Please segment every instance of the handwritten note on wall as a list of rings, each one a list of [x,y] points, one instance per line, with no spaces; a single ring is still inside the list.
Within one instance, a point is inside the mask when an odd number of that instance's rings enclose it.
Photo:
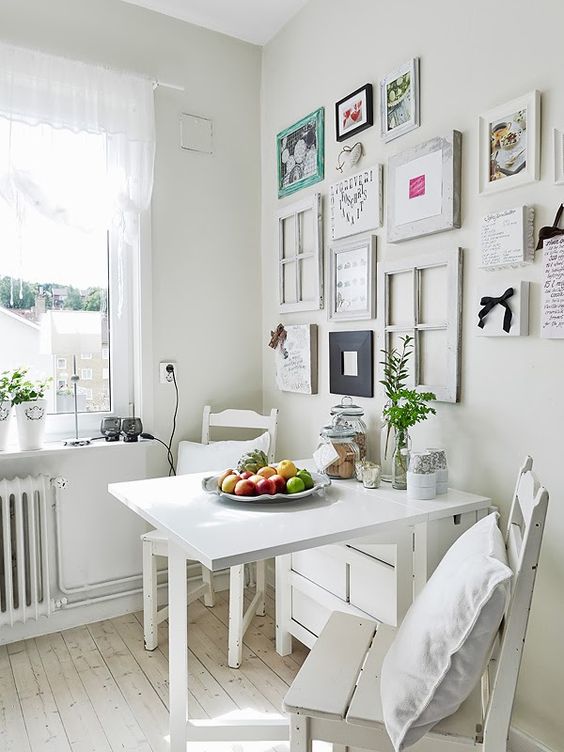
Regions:
[[[277,388],[282,391],[307,394],[317,394],[317,325],[304,325],[286,326],[287,337],[283,345],[276,348],[276,380]]]
[[[543,249],[544,255],[544,269],[542,315],[541,320],[541,336],[545,338],[564,338],[564,238],[560,237],[544,241]]]
[[[534,208],[525,206],[491,213],[482,218],[480,229],[480,243],[483,269],[491,269],[523,265],[534,261]]]
[[[376,165],[342,179],[330,186],[330,216],[331,238],[334,240],[380,227],[382,216],[382,165]]]

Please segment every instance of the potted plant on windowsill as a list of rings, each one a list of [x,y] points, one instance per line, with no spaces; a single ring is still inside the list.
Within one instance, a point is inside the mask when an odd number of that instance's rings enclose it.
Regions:
[[[13,371],[10,378],[10,391],[12,403],[15,407],[20,449],[27,450],[42,448],[45,429],[47,410],[47,401],[44,396],[52,380],[51,376],[43,380],[33,381],[26,378],[29,369],[20,368]]]
[[[11,378],[8,371],[4,371],[0,376],[0,451],[5,451],[7,443],[10,421],[9,419],[11,414],[12,407],[10,387],[11,383]]]

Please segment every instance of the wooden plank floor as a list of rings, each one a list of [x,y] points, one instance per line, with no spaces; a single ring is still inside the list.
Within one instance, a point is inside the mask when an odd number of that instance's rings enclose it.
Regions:
[[[159,626],[159,648],[151,653],[144,650],[141,612],[0,647],[0,751],[8,752],[168,752],[168,636],[166,622]],[[257,713],[280,714],[283,696],[307,654],[307,649],[295,641],[292,656],[280,657],[274,650],[273,600],[267,597],[267,616],[255,618],[245,637],[242,667],[236,671],[227,666],[228,594],[217,593],[216,607],[208,609],[199,601],[189,606],[189,670],[190,682],[189,713],[191,717],[212,718],[220,716]],[[230,744],[210,743],[190,745],[194,751],[232,752],[287,752],[288,744],[240,743]]]

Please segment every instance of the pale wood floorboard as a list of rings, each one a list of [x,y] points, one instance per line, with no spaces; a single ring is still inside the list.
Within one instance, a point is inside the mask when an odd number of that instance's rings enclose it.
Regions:
[[[154,652],[146,652],[143,641],[142,614],[136,613],[0,647],[0,751],[6,752],[168,752],[168,624],[159,624],[159,646]],[[257,713],[280,714],[283,696],[307,655],[307,649],[296,642],[292,655],[281,658],[274,650],[274,600],[267,596],[267,616],[255,618],[245,637],[242,666],[237,671],[227,666],[228,593],[217,593],[216,607],[208,609],[199,600],[189,606],[189,678],[190,682],[189,715],[195,718],[213,718],[251,710]],[[288,744],[249,743],[191,745],[194,752],[288,752]],[[251,591],[246,598],[247,605],[252,597]]]

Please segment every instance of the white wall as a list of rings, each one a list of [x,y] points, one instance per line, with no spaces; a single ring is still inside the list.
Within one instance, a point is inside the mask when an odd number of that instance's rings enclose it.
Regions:
[[[556,750],[563,750],[562,685],[564,681],[564,656],[561,633],[564,611],[562,584],[564,580],[562,448],[564,342],[539,339],[539,308],[542,253],[534,265],[515,275],[532,282],[531,337],[507,341],[476,337],[478,264],[477,235],[479,217],[489,211],[526,203],[536,206],[539,226],[551,222],[563,190],[552,184],[552,126],[564,127],[564,90],[562,86],[562,36],[564,5],[550,0],[541,0],[533,6],[523,0],[511,4],[480,1],[453,4],[444,0],[377,2],[369,0],[312,0],[263,50],[262,93],[262,220],[263,342],[279,321],[319,323],[320,395],[310,397],[279,393],[274,389],[273,353],[264,347],[264,408],[280,407],[280,455],[307,456],[316,446],[319,427],[326,423],[330,406],[341,398],[328,394],[328,330],[375,327],[376,321],[345,325],[328,325],[325,312],[281,317],[278,312],[275,213],[279,207],[318,189],[324,194],[326,214],[328,186],[339,175],[334,168],[340,147],[334,136],[334,102],[369,81],[376,86],[381,76],[413,56],[421,56],[422,125],[419,129],[385,146],[380,139],[378,124],[358,135],[367,152],[360,166],[386,161],[390,155],[455,128],[463,131],[463,229],[387,247],[384,231],[377,231],[379,260],[457,247],[464,247],[464,310],[461,402],[456,405],[439,404],[437,417],[413,432],[415,445],[442,442],[448,449],[452,480],[458,487],[488,493],[506,513],[517,469],[526,453],[534,455],[536,468],[552,495],[514,722]],[[477,114],[535,88],[543,91],[543,136],[542,182],[487,198],[477,196]],[[326,108],[326,181],[286,199],[277,200],[275,164],[275,133],[321,105]],[[382,403],[380,392],[374,399],[360,400],[367,410],[373,452],[377,452],[377,425]]]
[[[142,74],[185,87],[185,93],[159,88],[156,93],[157,148],[152,216],[152,259],[148,275],[148,294],[141,301],[150,329],[144,342],[149,348],[143,381],[154,399],[154,419],[145,428],[168,440],[173,406],[173,387],[158,384],[158,360],[176,360],[181,397],[177,438],[199,438],[203,405],[261,407],[259,223],[259,111],[260,51],[258,47],[114,0],[2,0],[0,7],[0,40]],[[132,574],[141,570],[140,523],[104,491],[108,482],[138,478],[165,471],[164,449],[157,447],[150,449],[120,447],[20,459],[0,458],[0,477],[41,472],[67,475],[72,483],[64,493],[63,557],[70,584]],[[214,155],[208,156],[179,149],[179,113],[190,112],[214,119]],[[102,610],[84,609],[81,616],[84,621],[108,616],[108,605]],[[114,605],[123,612],[140,606],[127,600]],[[50,628],[61,628],[58,620]]]

